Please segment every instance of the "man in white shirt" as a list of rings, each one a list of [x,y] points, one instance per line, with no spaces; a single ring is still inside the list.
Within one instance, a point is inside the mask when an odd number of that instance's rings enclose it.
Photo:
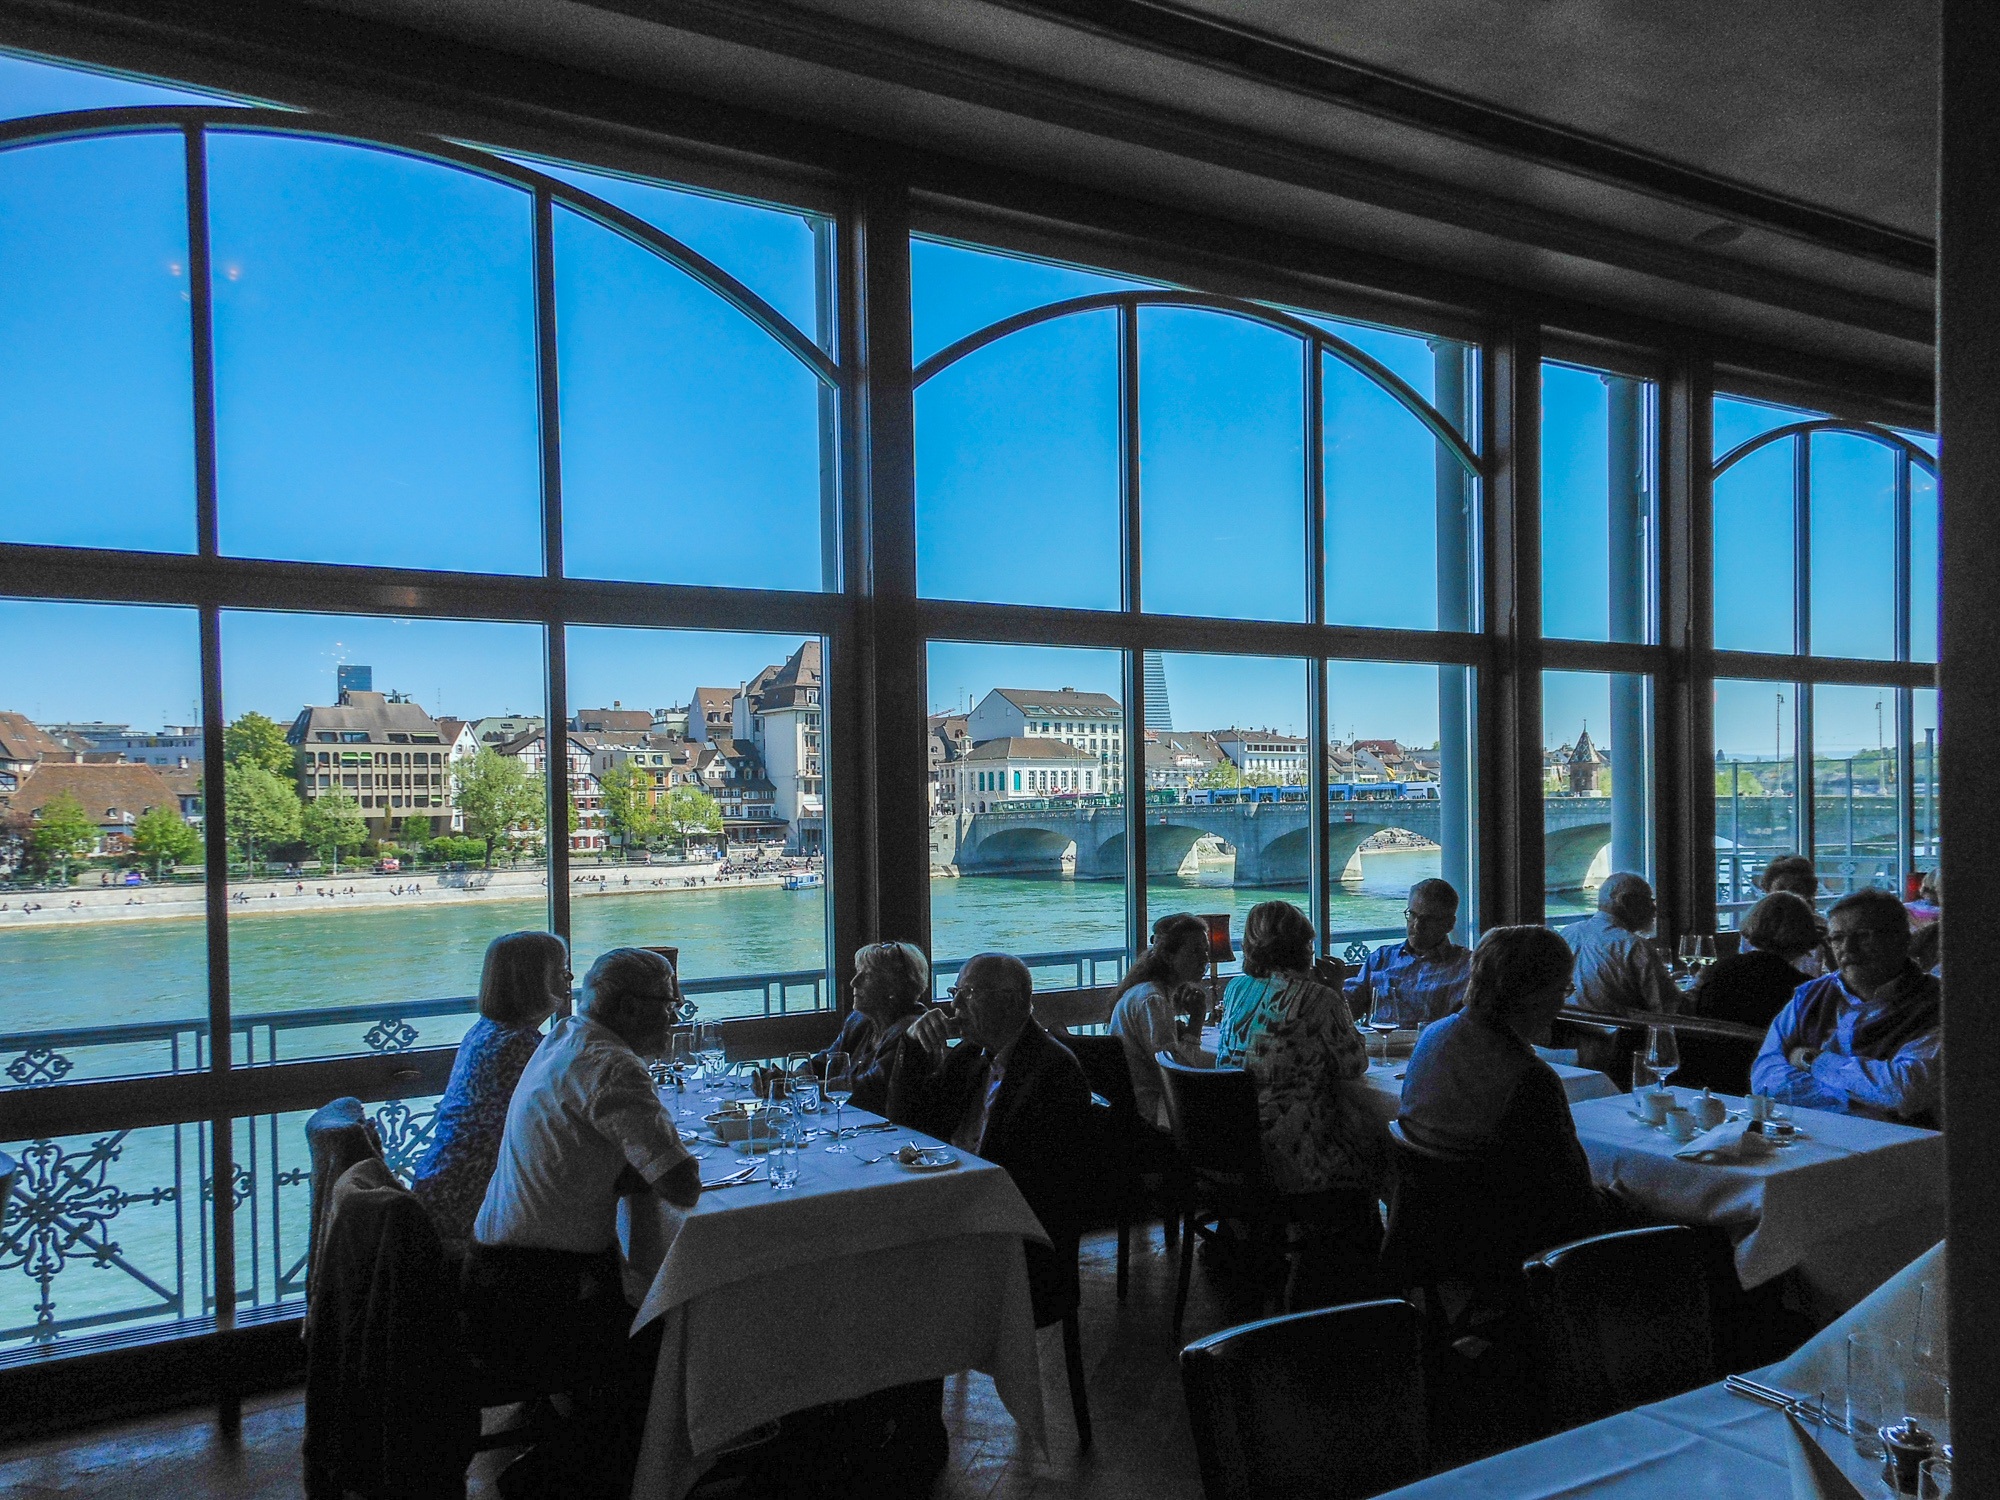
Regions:
[[[578,1013],[558,1020],[530,1060],[512,1096],[496,1168],[475,1223],[465,1274],[464,1296],[469,1338],[486,1361],[540,1382],[543,1389],[589,1389],[555,1454],[538,1447],[503,1474],[502,1492],[612,1495],[628,1484],[658,1347],[658,1324],[633,1337],[616,1235],[616,1208],[622,1194],[650,1190],[679,1207],[693,1206],[701,1192],[697,1165],[682,1143],[641,1059],[663,1050],[680,997],[672,967],[656,952],[628,947],[603,954],[584,978]]]
[[[1561,934],[1576,955],[1574,1005],[1580,1009],[1618,1013],[1671,1013],[1678,1009],[1678,994],[1660,959],[1642,935],[1653,925],[1657,910],[1652,889],[1643,877],[1627,872],[1612,875],[1599,890],[1599,911],[1586,921],[1565,927]]]

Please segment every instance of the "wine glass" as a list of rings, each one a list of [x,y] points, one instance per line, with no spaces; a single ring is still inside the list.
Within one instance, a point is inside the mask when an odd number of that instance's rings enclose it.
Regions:
[[[1649,1037],[1645,1060],[1663,1088],[1680,1066],[1680,1058],[1676,1039],[1672,1028],[1668,1026],[1651,1026],[1649,1030]]]
[[[1714,935],[1698,935],[1693,938],[1694,949],[1690,962],[1697,973],[1704,971],[1716,963],[1716,941]]]
[[[1399,1010],[1393,988],[1385,983],[1369,1016],[1368,1025],[1380,1040],[1382,1061],[1387,1062],[1390,1036],[1398,1027],[1400,1019]]]
[[[713,1090],[726,1060],[726,1052],[722,1039],[720,1025],[715,1022],[702,1022],[696,1028],[696,1051],[703,1064],[707,1087]]]
[[[696,1061],[696,1046],[694,1033],[685,1027],[673,1031],[670,1042],[670,1060],[675,1089],[675,1112],[682,1115],[696,1111],[686,1101],[687,1081]]]
[[[829,1053],[823,1083],[823,1096],[835,1102],[836,1122],[832,1143],[825,1148],[829,1153],[846,1153],[850,1149],[842,1140],[842,1121],[845,1103],[853,1094],[853,1073],[851,1056],[842,1050]]]
[[[1679,937],[1677,945],[1677,964],[1681,971],[1688,974],[1696,973],[1699,939],[1695,934],[1684,934]]]

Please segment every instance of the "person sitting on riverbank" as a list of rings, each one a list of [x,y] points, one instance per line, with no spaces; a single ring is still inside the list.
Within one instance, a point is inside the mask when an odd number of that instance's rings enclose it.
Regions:
[[[1750,1073],[1755,1091],[1812,1108],[1934,1125],[1940,1102],[1942,1051],[1940,982],[1910,960],[1911,937],[1906,909],[1893,893],[1865,888],[1842,898],[1830,912],[1830,940],[1840,969],[1804,985],[1773,1022]]]
[[[1560,935],[1575,955],[1575,1003],[1580,1009],[1621,1014],[1644,1012],[1673,1013],[1680,1000],[1665,967],[1643,935],[1653,925],[1657,910],[1652,888],[1642,876],[1623,871],[1609,877],[1599,889],[1597,914],[1563,929]]]
[[[1358,975],[1346,983],[1343,995],[1356,1019],[1369,1015],[1383,996],[1393,996],[1400,1027],[1418,1028],[1449,1015],[1462,1004],[1470,973],[1471,951],[1451,940],[1460,907],[1459,893],[1447,881],[1431,877],[1412,886],[1405,911],[1406,941],[1375,948]]]
[[[1697,1015],[1766,1028],[1808,979],[1798,962],[1820,942],[1816,914],[1799,896],[1785,890],[1766,895],[1745,917],[1741,929],[1743,950],[1708,967],[1692,992],[1692,1012]]]
[[[1197,1017],[1190,1017],[1183,995],[1205,972],[1209,953],[1208,925],[1193,914],[1177,913],[1163,918],[1153,926],[1152,943],[1120,980],[1119,997],[1110,1016],[1109,1031],[1121,1041],[1139,1119],[1160,1131],[1169,1129],[1158,1053],[1165,1052],[1190,1067],[1212,1067],[1214,1059],[1199,1046],[1198,1008],[1205,1003],[1205,995],[1196,1001]]]
[[[431,1146],[415,1169],[412,1187],[447,1241],[467,1241],[496,1164],[509,1106],[521,1075],[542,1040],[541,1027],[567,998],[570,977],[567,951],[561,939],[544,931],[521,931],[495,938],[486,949],[478,1000],[480,1016],[461,1041],[444,1095],[437,1109]]]
[[[930,985],[930,967],[921,949],[905,941],[871,944],[856,953],[852,993],[854,1005],[835,1040],[812,1059],[814,1071],[824,1077],[829,1056],[839,1050],[850,1057],[853,1083],[852,1104],[859,1109],[882,1115],[887,1109],[890,1079],[899,1045],[908,1028],[923,1012]]]

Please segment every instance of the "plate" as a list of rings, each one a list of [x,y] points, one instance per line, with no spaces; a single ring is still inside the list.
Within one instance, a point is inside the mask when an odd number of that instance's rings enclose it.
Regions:
[[[898,1156],[892,1158],[898,1165],[915,1172],[931,1172],[947,1170],[960,1165],[960,1158],[953,1152],[945,1148],[926,1148],[916,1162],[905,1162]]]

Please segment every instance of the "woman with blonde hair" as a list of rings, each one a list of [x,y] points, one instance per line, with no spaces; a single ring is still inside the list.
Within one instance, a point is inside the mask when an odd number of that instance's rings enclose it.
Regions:
[[[431,1146],[415,1170],[413,1188],[446,1240],[468,1241],[498,1157],[508,1107],[521,1074],[542,1039],[541,1027],[569,997],[568,951],[560,938],[542,931],[520,931],[493,939],[485,954],[478,1000],[480,1017],[461,1041],[444,1095],[437,1110]]]
[[[923,1013],[931,982],[930,966],[921,949],[908,942],[880,942],[857,950],[852,984],[853,1006],[834,1042],[813,1058],[815,1070],[823,1074],[829,1057],[835,1050],[846,1053],[851,1061],[854,1090],[850,1103],[856,1108],[879,1114],[886,1112],[890,1076],[900,1041],[912,1022]]]

